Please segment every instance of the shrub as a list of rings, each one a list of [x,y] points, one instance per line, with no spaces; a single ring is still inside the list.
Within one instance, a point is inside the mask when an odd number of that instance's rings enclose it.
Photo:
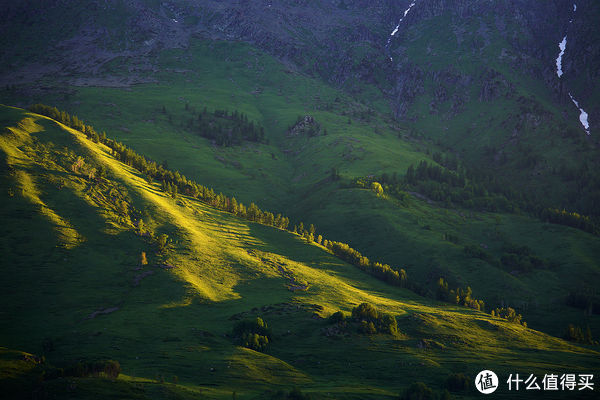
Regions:
[[[310,396],[306,394],[303,394],[301,390],[300,389],[296,387],[288,394],[287,399],[290,400],[310,400]]]
[[[167,250],[169,242],[169,238],[167,234],[162,234],[157,237],[156,242],[158,249],[159,253],[163,253]]]
[[[395,335],[398,331],[396,318],[389,314],[384,314],[381,319],[381,326],[380,331],[383,333],[387,333],[393,335]]]
[[[360,323],[360,324],[358,329],[360,333],[369,334],[373,334],[377,333],[377,329],[376,329],[374,324],[370,321],[368,322],[364,320],[363,319]]]
[[[522,315],[517,313],[514,309],[510,307],[506,308],[502,307],[503,308],[497,308],[491,311],[491,315],[497,317],[505,319],[510,322],[523,325],[523,326],[527,327],[527,323],[524,321],[522,321]]]
[[[329,322],[332,323],[344,323],[346,319],[346,318],[343,312],[342,311],[338,311],[334,313],[329,317]]]
[[[376,182],[372,182],[370,187],[373,192],[378,196],[379,196],[383,195],[384,191],[384,190],[380,183]]]
[[[122,370],[119,362],[114,360],[105,360],[103,361],[81,361],[71,366],[64,371],[65,376],[81,377],[96,376],[104,375],[105,376],[112,379],[116,379]]]
[[[358,306],[352,310],[352,317],[358,320],[375,321],[378,319],[379,315],[378,311],[370,304],[366,303],[362,303]]]
[[[408,387],[400,397],[401,400],[434,400],[435,398],[434,392],[425,384],[421,382],[415,382]]]
[[[470,380],[462,373],[454,373],[447,377],[445,387],[452,392],[461,392],[469,390],[469,384]]]
[[[296,387],[289,392],[283,390],[279,390],[271,395],[270,398],[272,400],[309,400],[312,398],[308,394],[304,394],[300,389]]]

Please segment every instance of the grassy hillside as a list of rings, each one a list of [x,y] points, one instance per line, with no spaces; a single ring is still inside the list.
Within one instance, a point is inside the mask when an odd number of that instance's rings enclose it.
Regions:
[[[14,108],[2,107],[2,222],[3,280],[1,294],[4,307],[1,330],[3,382],[22,395],[33,390],[59,397],[92,397],[101,389],[109,396],[231,398],[234,391],[238,398],[266,397],[269,390],[291,390],[295,385],[316,398],[392,398],[417,379],[440,392],[447,377],[454,371],[474,375],[485,366],[503,375],[510,373],[583,372],[598,369],[597,352],[474,310],[446,305],[385,284],[336,258],[319,246],[308,244],[298,236],[277,229],[245,221],[184,196],[167,197],[156,183],[150,184],[134,170],[114,159],[104,146],[87,140],[84,135],[52,120]],[[342,335],[323,335],[331,325],[324,319],[337,310],[348,312],[364,301],[396,317],[400,333],[365,335],[350,329]],[[65,368],[78,360],[117,359],[124,370],[116,382],[102,378],[36,378],[50,364]],[[238,346],[231,332],[237,319],[261,316],[273,329],[272,341],[265,353]],[[170,240],[162,247],[156,244],[160,234],[167,234]],[[45,357],[45,364],[23,352]],[[141,263],[141,251],[146,253],[147,264]]]
[[[406,269],[412,279],[422,285],[435,297],[437,279],[443,277],[453,286],[472,287],[477,298],[484,299],[490,307],[508,305],[518,309],[532,327],[560,337],[570,322],[600,332],[600,318],[564,304],[569,293],[585,293],[597,299],[595,284],[600,275],[598,238],[574,229],[552,225],[518,214],[484,212],[480,209],[431,202],[416,191],[403,203],[388,194],[382,197],[369,190],[354,187],[351,183],[355,177],[390,175],[404,176],[407,166],[425,160],[435,164],[431,155],[438,151],[446,155],[447,140],[460,140],[456,145],[483,150],[491,137],[500,138],[511,130],[489,123],[485,135],[464,135],[465,122],[488,110],[503,116],[501,106],[514,107],[508,99],[479,103],[481,110],[471,107],[451,121],[438,121],[450,107],[449,102],[441,112],[400,127],[382,114],[318,80],[301,73],[247,44],[231,42],[193,40],[187,50],[166,50],[155,55],[159,70],[151,74],[157,83],[116,88],[84,87],[53,88],[42,93],[4,91],[7,101],[45,102],[58,105],[154,160],[161,162],[193,179],[246,203],[253,201],[263,208],[289,216],[293,222],[315,223],[318,232],[327,238],[346,242],[369,257]],[[206,109],[209,115],[215,110],[239,111],[265,130],[267,142],[258,143],[246,141],[237,146],[219,146],[198,133],[198,120]],[[547,261],[545,268],[524,272],[499,263],[506,246],[528,246],[534,255]],[[530,129],[523,129],[523,135],[537,135],[528,140],[532,148],[549,145],[544,157],[562,157],[580,151],[575,139],[572,144],[553,145]],[[313,116],[322,129],[316,136],[288,134],[300,114]],[[123,58],[107,66],[104,75],[127,77],[125,69],[133,60]],[[511,76],[523,83],[518,90],[537,94],[537,98],[548,98],[548,93],[519,75]],[[480,246],[490,254],[492,263],[465,255],[463,248],[470,245]],[[415,29],[407,33],[408,39],[445,48],[434,42],[438,36],[426,37]],[[427,137],[442,134],[439,125],[456,124],[436,145]],[[552,183],[552,190],[562,191],[566,186],[559,180]],[[577,159],[570,158],[569,163],[577,163],[590,154],[586,149]],[[504,171],[521,168],[517,164],[500,168],[500,179]],[[427,63],[415,53],[410,56],[415,63]],[[332,180],[332,168],[337,170],[342,180]],[[516,164],[526,159],[514,152]],[[465,153],[462,160],[466,162],[472,157]],[[470,96],[474,101],[480,94],[473,92]],[[440,63],[447,59],[439,54]]]
[[[255,201],[264,207],[290,209],[289,205],[298,201],[297,191],[305,189],[329,176],[331,168],[337,168],[342,175],[356,176],[368,173],[377,174],[393,168],[402,170],[421,159],[418,146],[397,140],[400,133],[391,121],[345,94],[278,61],[264,52],[244,43],[200,40],[192,40],[189,49],[166,50],[156,56],[161,69],[152,75],[157,84],[142,84],[131,87],[70,87],[57,92],[53,86],[46,95],[4,92],[6,104],[22,103],[27,106],[39,101],[57,106],[90,122],[98,129],[111,132],[111,136],[157,161],[168,161],[169,166],[226,193],[236,193],[245,201]],[[199,135],[190,121],[195,122],[205,106],[210,113],[217,109],[236,110],[247,115],[249,120],[264,126],[269,146],[248,142],[241,146],[222,147]],[[310,138],[303,135],[290,137],[286,131],[297,120],[297,116],[312,115],[322,128],[320,135]],[[126,58],[114,62],[114,71],[107,67],[106,76],[128,76],[124,71],[129,62]]]
[[[598,238],[577,230],[541,222],[520,213],[491,213],[484,208],[430,201],[417,189],[405,188],[409,200],[401,202],[388,193],[383,197],[351,183],[358,177],[404,176],[409,165],[425,160],[435,165],[433,154],[454,155],[447,147],[466,146],[471,153],[458,154],[460,165],[472,165],[472,154],[483,154],[491,139],[502,140],[513,129],[501,122],[507,110],[518,111],[511,99],[479,102],[477,88],[468,96],[477,104],[450,121],[443,120],[451,107],[450,101],[440,105],[440,113],[431,114],[425,109],[418,111],[418,104],[429,107],[430,100],[418,100],[408,112],[424,114],[411,123],[398,125],[387,116],[345,94],[278,61],[247,43],[193,40],[187,50],[166,50],[154,56],[161,69],[152,74],[157,83],[115,88],[85,87],[51,88],[48,93],[4,92],[8,101],[55,103],[153,160],[166,164],[191,178],[248,204],[253,201],[263,208],[289,216],[293,223],[316,224],[317,232],[330,239],[344,241],[368,256],[403,268],[435,298],[436,282],[441,276],[453,286],[472,287],[476,296],[494,307],[502,305],[517,307],[533,327],[561,336],[569,323],[591,327],[594,332],[600,331],[600,322],[596,315],[590,316],[564,303],[569,293],[583,292],[597,298],[594,282],[599,281]],[[578,165],[594,152],[575,137],[560,140],[522,126],[516,142],[504,149],[514,160],[497,170],[499,180],[523,168],[528,158],[509,149],[530,147],[550,158],[548,168],[558,169],[559,158]],[[261,143],[245,141],[240,145],[221,146],[200,134],[198,120],[218,110],[237,111],[264,129],[267,140]],[[525,272],[498,263],[509,246],[528,246],[534,255],[547,261],[545,268]],[[500,62],[494,67],[520,82],[517,91],[526,97],[533,93],[537,99],[547,99],[551,94],[524,76],[503,69],[506,65]],[[298,116],[311,115],[321,128],[317,135],[289,134]],[[416,28],[407,32],[407,40],[444,49],[436,36],[427,36]],[[558,180],[540,180],[540,193],[560,192],[578,182]],[[469,121],[488,111],[492,120],[481,135],[474,135],[475,129],[463,130]],[[479,246],[490,254],[491,263],[465,255],[463,248],[472,245]],[[124,68],[134,61],[123,58],[104,74],[128,76]],[[534,187],[527,191],[533,204],[541,204]],[[410,59],[418,64],[430,61],[411,53]],[[465,69],[477,57],[464,59]],[[337,170],[340,180],[332,179],[332,169]],[[448,58],[439,53],[436,58],[441,63]],[[438,128],[445,124],[453,128],[447,132]],[[529,172],[519,174],[526,182]],[[534,103],[526,102],[520,106],[529,107]],[[430,140],[433,134],[440,145]],[[449,66],[439,64],[440,71]],[[484,166],[484,158],[476,162]]]

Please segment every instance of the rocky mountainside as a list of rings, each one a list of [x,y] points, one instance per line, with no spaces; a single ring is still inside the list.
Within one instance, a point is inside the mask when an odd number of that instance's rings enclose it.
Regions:
[[[600,51],[594,22],[600,9],[593,1],[581,1],[576,16],[572,15],[573,2],[563,1],[533,3],[521,0],[467,1],[417,0],[404,17],[410,1],[362,1],[342,0],[309,2],[305,1],[156,1],[129,0],[125,1],[92,1],[83,9],[78,1],[39,2],[36,12],[31,12],[31,3],[6,2],[2,31],[3,81],[28,80],[31,73],[37,72],[38,77],[65,72],[83,72],[93,76],[102,72],[102,66],[119,57],[135,58],[134,66],[141,71],[159,67],[153,58],[157,51],[167,48],[185,47],[192,35],[214,39],[246,41],[307,72],[317,74],[338,85],[358,90],[361,84],[373,84],[393,102],[397,116],[403,116],[405,102],[424,88],[418,83],[423,73],[433,73],[437,70],[415,62],[405,55],[411,50],[429,54],[436,51],[430,47],[414,49],[409,33],[428,21],[443,18],[451,35],[449,42],[457,59],[448,59],[449,64],[457,62],[462,56],[481,55],[478,61],[482,66],[496,61],[487,57],[487,47],[495,47],[491,55],[513,68],[524,71],[532,78],[541,78],[558,95],[564,91],[554,72],[554,61],[558,52],[557,45],[568,28],[571,39],[563,68],[568,79],[578,81],[582,91],[578,96],[586,100],[596,92]],[[37,55],[19,60],[25,54],[14,46],[15,31],[20,31],[19,36]],[[388,46],[388,38],[401,17],[402,21]],[[505,40],[507,47],[498,48],[496,37]],[[416,88],[407,87],[406,81],[417,79]],[[32,69],[31,64],[44,64],[45,68]]]

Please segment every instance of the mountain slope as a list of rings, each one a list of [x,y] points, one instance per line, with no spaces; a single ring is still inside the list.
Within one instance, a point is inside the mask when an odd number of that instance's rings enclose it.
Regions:
[[[310,245],[298,236],[269,227],[244,221],[184,196],[171,199],[129,167],[115,160],[105,146],[91,142],[81,133],[45,117],[3,106],[1,117],[4,128],[0,141],[3,158],[2,168],[3,272],[2,303],[6,305],[0,337],[4,346],[46,356],[47,362],[59,364],[67,360],[110,358],[120,361],[126,376],[115,382],[79,379],[74,390],[84,396],[96,384],[116,393],[135,387],[139,397],[156,395],[156,376],[178,376],[178,385],[164,384],[163,397],[174,391],[184,397],[194,394],[228,399],[234,391],[243,399],[270,390],[298,385],[318,398],[345,396],[349,398],[392,397],[414,380],[423,380],[438,391],[452,370],[473,374],[484,367],[504,372],[587,371],[598,367],[596,352],[467,308],[443,305],[386,284],[337,259],[317,245]],[[351,331],[335,340],[322,334],[329,324],[320,318],[340,309],[347,312],[363,301],[397,317],[401,335],[363,335]],[[273,342],[264,354],[235,345],[231,332],[236,318],[260,315],[273,327]],[[61,396],[63,380],[47,379],[39,389]],[[166,232],[172,240],[163,251],[157,251],[155,238]],[[23,358],[4,349],[3,360]],[[146,252],[148,264],[140,263],[140,252]]]
[[[156,61],[165,69],[154,73],[158,83],[121,88],[95,87],[74,87],[30,95],[29,102],[42,101],[63,106],[141,153],[227,195],[291,217],[294,223],[316,224],[317,232],[330,239],[346,242],[369,257],[402,268],[434,298],[440,276],[454,287],[469,287],[492,308],[506,305],[520,309],[532,327],[561,336],[569,324],[589,325],[594,333],[600,329],[600,320],[564,303],[569,293],[586,293],[594,302],[598,295],[594,285],[600,273],[598,262],[598,238],[583,232],[547,223],[519,210],[522,206],[512,198],[509,203],[513,210],[431,199],[426,186],[399,185],[407,197],[400,201],[387,189],[384,197],[356,184],[356,180],[371,181],[397,176],[401,183],[409,165],[425,161],[433,165],[447,164],[446,171],[476,174],[483,168],[470,169],[468,159],[447,151],[442,143],[436,144],[417,132],[421,123],[434,124],[441,121],[439,114],[408,124],[396,122],[320,80],[298,72],[248,44],[191,39],[187,48],[163,50]],[[204,136],[198,121],[210,119],[219,110],[244,113],[251,122],[264,127],[266,142],[244,141],[239,145],[223,146]],[[548,146],[547,156],[565,158],[585,169],[586,158],[595,154],[577,139],[553,145],[537,130],[523,129],[523,134],[536,136],[530,146],[541,151]],[[522,268],[513,262],[500,262],[514,246],[528,247],[533,256],[544,259],[544,268]],[[298,116],[311,116],[321,127],[317,135],[292,133]],[[501,171],[513,171],[524,183],[538,172],[502,166],[498,183],[484,186],[484,193],[495,195],[493,187],[505,187]],[[596,175],[590,171],[564,184],[562,179],[547,181],[557,193],[595,179]],[[478,148],[491,137],[499,141],[504,132],[463,137],[463,144]],[[478,246],[490,253],[488,262],[465,254],[464,247]],[[529,195],[534,208],[542,207],[533,185],[525,192],[517,192],[518,196]],[[498,103],[485,101],[468,115]],[[18,90],[7,96],[18,103],[21,94]],[[516,156],[515,163],[527,163],[527,157]],[[118,69],[115,73],[125,78],[129,74]],[[471,196],[468,186],[460,195]],[[595,194],[587,191],[587,203]],[[561,205],[546,199],[553,208]],[[570,167],[565,169],[567,175],[575,173]],[[454,167],[445,160],[457,160]]]

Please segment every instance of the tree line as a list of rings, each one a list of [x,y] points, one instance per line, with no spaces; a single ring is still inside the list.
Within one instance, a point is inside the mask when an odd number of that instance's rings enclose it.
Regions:
[[[392,195],[405,204],[408,197],[406,191],[415,191],[448,207],[458,205],[470,209],[475,209],[493,212],[503,211],[513,213],[526,213],[543,221],[573,227],[600,236],[600,224],[592,218],[578,213],[554,208],[545,207],[541,201],[531,195],[514,190],[511,185],[495,177],[479,175],[469,172],[455,161],[446,161],[454,170],[429,163],[423,160],[415,166],[411,164],[407,169],[404,176],[384,174],[380,177],[360,178],[355,180],[355,185],[361,187],[368,187],[373,181],[381,184],[384,191]],[[441,156],[437,152],[433,157],[442,162]]]
[[[352,323],[358,333],[367,334],[367,335],[379,333],[384,334],[396,335],[398,332],[397,320],[394,316],[388,313],[383,313],[377,309],[372,305],[368,303],[362,303],[352,309],[351,316],[349,320],[341,310],[334,313],[329,317],[328,322],[337,326],[339,330],[343,331],[347,330],[349,323]]]
[[[458,205],[471,209],[481,209],[489,211],[501,211],[514,212],[520,210],[524,205],[526,201],[520,194],[511,191],[494,181],[486,182],[480,182],[468,176],[464,168],[459,168],[455,171],[422,161],[415,167],[411,164],[407,169],[403,180],[395,183],[420,193],[447,206]],[[509,202],[508,197],[515,200]]]
[[[71,116],[67,113],[56,108],[40,104],[29,107],[32,112],[45,115],[82,132],[92,141],[102,143],[111,149],[112,155],[120,161],[138,170],[150,183],[156,180],[161,182],[161,189],[173,197],[182,194],[195,198],[214,207],[250,221],[276,227],[287,231],[290,223],[289,217],[261,210],[254,202],[247,206],[237,201],[235,197],[229,197],[197,183],[187,178],[181,173],[167,169],[165,165],[147,159],[122,143],[106,137],[106,133],[99,134],[90,126],[85,124],[75,116]],[[301,222],[290,231],[304,237],[307,241],[322,244],[333,254],[375,276],[386,281],[403,287],[407,280],[406,272],[402,269],[397,270],[388,265],[370,261],[356,250],[344,243],[326,240],[320,235],[316,235],[316,229],[311,223],[307,230]]]
[[[585,344],[594,345],[598,345],[598,341],[595,340],[588,324],[585,329],[579,326],[573,324],[569,324],[566,329],[563,338],[566,340]]]
[[[408,287],[408,280],[406,271],[403,269],[396,270],[387,264],[383,264],[376,262],[370,260],[365,256],[345,243],[325,240],[323,244],[329,251],[341,259],[378,278],[390,284],[401,287]]]
[[[232,111],[215,109],[211,114],[205,106],[202,112],[198,112],[196,117],[188,120],[188,127],[201,136],[214,141],[218,146],[229,146],[240,145],[244,140],[259,143],[266,143],[264,127],[249,120],[247,115],[236,110]],[[186,103],[186,110],[189,111],[189,107]]]
[[[46,105],[38,104],[30,107],[30,111],[47,116],[84,133],[87,138],[97,143],[101,143],[107,146],[115,158],[140,172],[149,183],[159,180],[162,191],[174,197],[180,194],[192,197],[204,203],[247,220],[289,231],[303,237],[307,242],[322,245],[332,254],[378,279],[398,287],[405,287],[420,295],[425,295],[425,289],[415,282],[409,281],[406,271],[389,265],[372,261],[346,243],[327,240],[321,235],[317,234],[314,225],[309,225],[307,230],[302,222],[290,229],[290,220],[285,216],[262,210],[253,202],[247,207],[233,197],[229,197],[197,183],[179,172],[168,169],[164,163],[160,164],[144,157],[122,143],[108,138],[104,132],[98,134],[92,126],[85,124],[75,116]],[[163,248],[168,246],[168,237],[164,235],[165,241]],[[463,301],[458,304],[469,306],[467,302]]]
[[[540,215],[541,219],[547,222],[564,225],[579,229],[596,235],[600,235],[600,227],[588,216],[582,215],[576,212],[571,212],[554,208],[547,208],[542,211]]]
[[[465,289],[458,287],[455,289],[450,289],[447,280],[446,282],[441,276],[438,281],[438,285],[436,295],[436,299],[453,304],[460,305],[485,312],[485,301],[472,298],[472,290],[469,286]]]
[[[522,315],[516,312],[513,308],[509,307],[505,308],[506,307],[500,307],[502,308],[497,308],[491,311],[491,315],[497,317],[505,319],[510,322],[517,324],[524,325],[522,326],[527,327],[527,323],[522,320]]]

